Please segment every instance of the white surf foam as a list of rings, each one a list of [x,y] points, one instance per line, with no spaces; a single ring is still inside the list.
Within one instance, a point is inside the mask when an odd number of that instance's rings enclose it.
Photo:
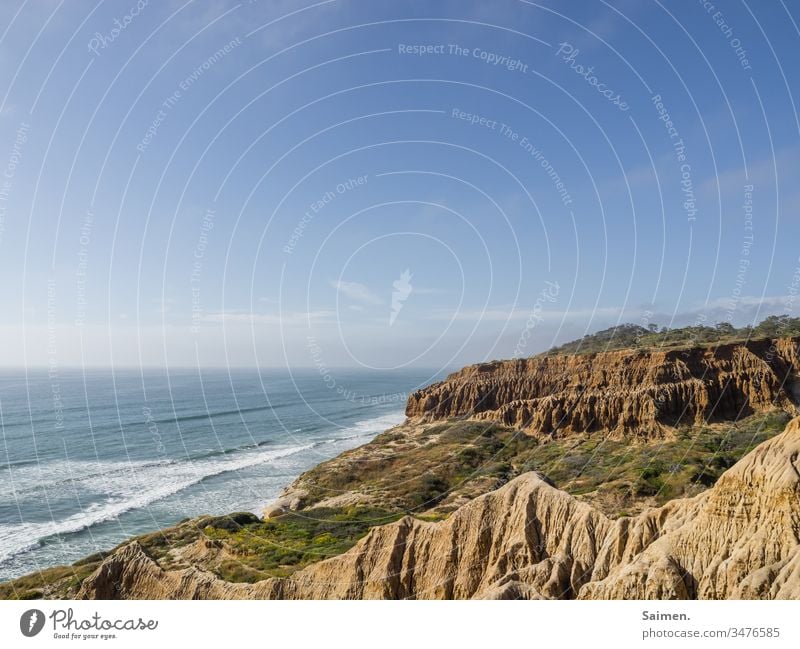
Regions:
[[[335,450],[339,443],[348,447],[355,446],[354,441],[370,438],[386,429],[403,422],[406,417],[401,410],[360,421],[336,431],[331,439],[277,449],[252,448],[193,459],[180,459],[121,462],[61,461],[15,468],[11,467],[0,483],[0,502],[19,503],[24,518],[26,500],[43,497],[46,492],[50,498],[70,498],[101,499],[64,518],[52,521],[0,524],[0,565],[12,557],[38,546],[42,541],[82,531],[96,524],[115,519],[126,512],[142,508],[174,495],[211,477],[260,465],[307,451],[322,443],[330,443]]]
[[[81,477],[79,485],[82,490],[88,489],[106,495],[103,502],[95,503],[74,514],[56,521],[36,522],[0,525],[0,564],[15,555],[35,547],[42,541],[50,537],[79,532],[93,525],[116,518],[123,513],[144,507],[175,494],[210,477],[259,465],[311,449],[314,443],[284,449],[216,456],[195,461],[152,463],[143,466],[140,462],[121,467],[115,472],[113,480],[109,480],[109,472]]]

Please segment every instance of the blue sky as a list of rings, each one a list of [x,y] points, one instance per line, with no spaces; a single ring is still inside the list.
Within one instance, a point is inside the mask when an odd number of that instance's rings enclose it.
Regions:
[[[333,0],[326,2],[66,2],[6,1],[0,25],[0,174],[0,263],[3,268],[0,365],[197,365],[447,367],[498,357],[525,356],[617,322],[672,324],[757,321],[772,313],[792,313],[798,255],[800,188],[791,175],[800,162],[796,52],[800,10],[783,2],[400,2]]]

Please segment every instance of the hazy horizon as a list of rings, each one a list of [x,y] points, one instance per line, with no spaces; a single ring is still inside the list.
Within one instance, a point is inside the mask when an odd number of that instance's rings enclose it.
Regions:
[[[796,315],[800,188],[789,175],[800,159],[800,125],[790,87],[797,20],[787,7],[722,3],[712,11],[695,2],[669,8],[658,3],[455,2],[419,3],[340,1],[101,3],[94,7],[36,0],[8,2],[9,23],[0,29],[3,93],[0,103],[0,249],[5,278],[0,326],[0,368],[138,367],[447,368],[493,359],[530,356],[589,333],[625,322],[679,326],[727,321],[742,327],[774,314]]]

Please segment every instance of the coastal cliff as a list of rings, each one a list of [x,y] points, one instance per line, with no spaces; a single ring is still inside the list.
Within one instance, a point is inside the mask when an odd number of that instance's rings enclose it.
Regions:
[[[95,573],[85,580],[78,595],[82,598],[381,598],[564,598],[595,599],[620,598],[653,599],[800,598],[800,421],[798,417],[778,436],[762,444],[724,474],[714,487],[694,498],[677,500],[635,516],[613,520],[556,488],[537,473],[524,474],[499,489],[472,500],[442,522],[428,522],[409,517],[373,529],[347,553],[310,566],[286,579],[267,579],[254,584],[232,584],[196,567],[170,571],[162,569],[135,544],[126,546],[105,560]],[[199,540],[198,552],[208,552],[207,542]]]
[[[213,598],[251,599],[368,598],[663,599],[800,598],[800,419],[797,414],[798,337],[680,350],[611,352],[543,357],[472,365],[409,397],[406,422],[302,474],[260,518],[250,513],[192,519],[125,543],[109,552],[0,585],[0,596],[25,598],[144,599]]]
[[[579,355],[545,356],[472,365],[450,375],[446,380],[413,393],[408,400],[406,411],[408,417],[428,421],[457,417],[491,420],[536,434],[563,435],[578,432],[604,431],[616,436],[659,437],[680,424],[696,425],[706,421],[732,420],[777,407],[797,415],[794,368],[798,367],[798,338],[783,338],[681,350],[657,351],[616,351]]]

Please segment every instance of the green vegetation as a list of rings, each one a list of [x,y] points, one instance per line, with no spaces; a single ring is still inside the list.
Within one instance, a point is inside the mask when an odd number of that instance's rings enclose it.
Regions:
[[[340,458],[321,465],[304,476],[303,487],[310,487],[309,503],[346,491],[370,494],[381,502],[392,502],[396,508],[419,515],[445,515],[464,501],[496,488],[524,472],[538,471],[547,477],[555,486],[592,503],[610,516],[615,517],[665,502],[673,498],[693,495],[714,484],[722,473],[758,444],[783,430],[790,416],[780,411],[750,416],[738,422],[679,429],[673,439],[638,444],[625,439],[611,440],[600,432],[554,439],[529,436],[510,428],[482,422],[452,420],[446,423],[427,425],[419,435],[432,441],[424,444],[395,444],[391,454],[369,453],[369,446],[380,445],[380,438],[352,453],[349,470],[340,470]]]
[[[679,429],[671,439],[642,443],[609,439],[598,433],[558,438],[534,437],[496,424],[454,419],[447,422],[392,429],[370,443],[323,464],[303,475],[302,486],[309,489],[306,508],[343,492],[364,496],[375,505],[317,506],[263,520],[248,512],[188,520],[170,528],[135,538],[147,554],[167,570],[195,564],[233,582],[254,582],[270,577],[284,577],[309,564],[347,551],[374,526],[390,523],[409,513],[427,521],[440,521],[465,501],[492,490],[527,471],[540,471],[555,486],[593,504],[611,517],[625,516],[677,497],[694,495],[714,484],[721,474],[761,442],[781,431],[790,417],[780,411],[751,416],[738,422]],[[75,596],[82,581],[98,567],[105,554],[96,554],[70,566],[56,567],[0,585],[0,599],[67,598]]]
[[[0,583],[0,599],[5,600],[9,599],[24,600],[42,598],[45,591],[53,597],[66,598],[73,597],[79,588],[82,581],[91,574],[100,564],[92,562],[86,563],[82,562],[71,566],[60,566],[31,574],[6,583]]]
[[[33,573],[5,583],[0,583],[0,600],[9,599],[38,599],[44,597],[62,599],[74,598],[78,591],[82,582],[97,569],[105,557],[130,541],[126,542],[107,552],[97,553],[84,558],[69,566],[59,566]],[[171,548],[184,546],[200,538],[201,534],[196,524],[198,520],[207,521],[209,517],[195,520],[187,519],[176,526],[133,538],[140,543],[149,556],[157,560],[165,560]]]
[[[652,324],[645,327],[634,324],[625,324],[603,330],[557,347],[551,348],[545,355],[572,354],[584,354],[626,349],[665,349],[682,348],[714,344],[726,344],[751,340],[783,337],[800,336],[800,319],[783,315],[769,317],[756,326],[737,328],[726,322],[719,323],[714,326],[693,326],[671,329]]]
[[[373,527],[397,520],[403,513],[373,508],[352,507],[339,509],[320,508],[303,512],[292,512],[264,521],[251,513],[243,512],[217,517],[203,517],[186,521],[176,526],[134,538],[149,556],[166,569],[186,567],[177,551],[202,538],[218,544],[219,552],[209,552],[208,556],[193,562],[231,582],[254,582],[270,577],[283,577],[311,563],[345,552]],[[73,598],[83,580],[93,573],[107,554],[113,553],[116,548],[108,553],[92,555],[70,566],[61,566],[22,577],[0,585],[0,599]]]
[[[380,503],[390,503],[393,509],[417,515],[436,507],[441,507],[458,495],[470,498],[500,486],[516,473],[509,461],[525,451],[533,452],[539,444],[538,440],[513,429],[489,423],[453,420],[445,423],[428,425],[414,435],[397,437],[397,428],[378,436],[370,443],[314,468],[302,477],[302,487],[308,491],[306,504],[313,504],[345,492],[359,492]]]
[[[376,437],[373,441],[318,466],[300,477],[299,486],[306,491],[303,508],[265,521],[248,512],[186,520],[173,527],[136,537],[146,554],[167,570],[195,564],[233,582],[254,582],[270,577],[284,577],[311,563],[345,552],[371,529],[410,514],[427,521],[441,521],[464,502],[499,487],[522,473],[538,470],[556,486],[592,504],[612,517],[624,516],[677,497],[693,495],[713,485],[722,473],[758,444],[781,431],[790,417],[778,411],[749,417],[738,422],[679,428],[671,438],[645,443],[608,439],[601,433],[574,435],[567,438],[534,437],[501,425],[455,418],[446,422],[396,427]],[[800,335],[800,319],[773,315],[755,327],[735,328],[728,323],[673,329],[628,324],[608,329],[550,350],[548,354],[587,353],[619,349],[668,349]],[[94,554],[70,566],[53,567],[0,585],[0,599],[71,598],[109,553]]]
[[[351,547],[374,526],[396,521],[401,513],[371,508],[352,507],[343,509],[319,508],[301,512],[290,512],[269,520],[250,523],[234,531],[209,525],[202,530],[207,538],[223,542],[231,556],[220,562],[214,570],[219,576],[229,581],[240,582],[253,582],[270,577],[284,577],[308,564],[343,553]]]
[[[610,440],[595,434],[544,443],[535,453],[516,458],[523,463],[520,470],[537,470],[546,475],[557,487],[591,503],[613,518],[639,511],[648,506],[659,506],[674,498],[694,495],[713,485],[721,474],[756,446],[784,429],[790,416],[780,410],[766,414],[754,415],[735,423],[714,424],[697,428],[682,427],[673,439],[634,445],[626,440]]]

